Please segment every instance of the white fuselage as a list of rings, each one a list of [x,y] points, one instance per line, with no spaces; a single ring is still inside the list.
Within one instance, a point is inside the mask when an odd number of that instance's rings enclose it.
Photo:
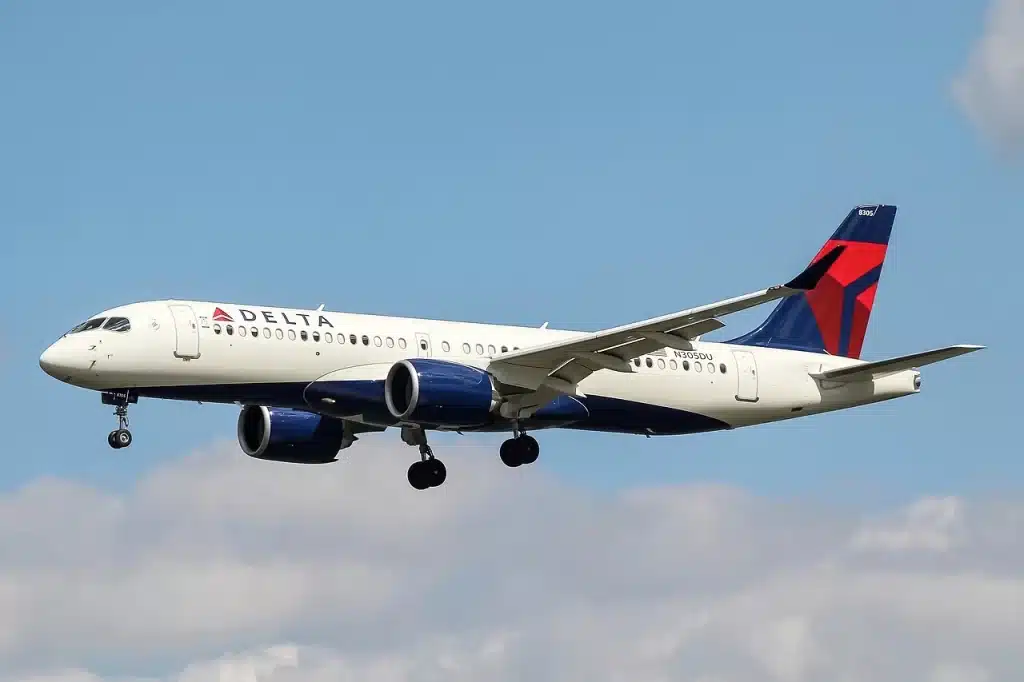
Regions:
[[[264,405],[318,410],[303,402],[303,387],[318,381],[382,381],[393,363],[412,357],[431,357],[486,369],[491,360],[511,351],[578,336],[584,332],[191,301],[157,301],[132,304],[102,312],[95,318],[128,318],[129,330],[88,329],[66,334],[45,352],[39,362],[48,373],[72,385],[100,391],[131,391],[140,396]],[[628,373],[600,369],[579,383],[579,393],[589,399],[593,418],[571,426],[576,428],[635,433],[664,434],[709,430],[708,421],[720,424],[716,428],[732,428],[851,407],[916,393],[919,389],[918,371],[907,370],[869,381],[824,387],[810,374],[862,363],[843,356],[696,341],[688,351],[663,349],[633,361]],[[344,416],[355,421],[366,420],[359,414]],[[652,424],[644,426],[647,414],[654,414]]]

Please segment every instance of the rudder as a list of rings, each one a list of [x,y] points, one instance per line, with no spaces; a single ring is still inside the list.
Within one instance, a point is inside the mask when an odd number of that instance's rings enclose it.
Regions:
[[[726,343],[826,353],[854,358],[860,356],[882,269],[897,208],[891,205],[855,206],[811,262],[816,262],[836,246],[843,245],[846,249],[813,290],[784,298],[757,329]]]

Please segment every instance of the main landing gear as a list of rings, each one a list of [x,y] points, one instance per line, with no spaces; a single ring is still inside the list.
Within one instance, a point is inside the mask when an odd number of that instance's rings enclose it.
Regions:
[[[118,428],[108,434],[108,443],[111,448],[118,449],[129,447],[132,442],[132,435],[128,428],[129,424],[128,415],[128,404],[137,402],[137,397],[132,395],[128,392],[119,392],[115,393],[102,393],[102,403],[115,406],[115,415],[118,419]]]
[[[516,436],[503,442],[500,448],[499,454],[502,461],[506,466],[515,467],[525,464],[531,464],[536,461],[539,455],[539,443],[531,436],[521,432]]]
[[[425,430],[413,427],[402,427],[402,440],[410,445],[417,445],[419,449],[421,460],[412,464],[408,471],[408,481],[416,490],[423,490],[442,485],[446,478],[446,468],[442,461],[435,458],[430,447],[427,443]]]
[[[441,485],[446,480],[446,467],[442,462],[434,457],[431,448],[427,443],[425,430],[415,427],[403,427],[401,431],[403,441],[409,445],[419,447],[421,459],[410,466],[408,472],[408,481],[416,490],[423,490]],[[540,448],[537,440],[516,428],[516,435],[502,444],[500,450],[500,457],[503,463],[509,467],[516,467],[526,464],[531,464],[538,459]]]

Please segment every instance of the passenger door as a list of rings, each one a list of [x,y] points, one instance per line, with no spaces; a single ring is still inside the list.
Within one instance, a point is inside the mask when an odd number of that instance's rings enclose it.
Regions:
[[[738,383],[736,396],[737,400],[749,402],[758,402],[758,382],[756,362],[754,355],[748,351],[732,351],[737,363],[737,379]]]
[[[197,318],[191,306],[187,304],[168,304],[173,317],[176,336],[175,356],[184,359],[195,359],[200,356],[199,347],[199,334]]]

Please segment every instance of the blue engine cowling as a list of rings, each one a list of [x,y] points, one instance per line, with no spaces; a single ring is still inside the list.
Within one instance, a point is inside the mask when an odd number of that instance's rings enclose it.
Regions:
[[[304,411],[251,405],[243,407],[238,417],[237,430],[239,444],[246,455],[259,459],[303,464],[326,463],[336,460],[344,438],[344,421]]]
[[[489,423],[500,402],[489,374],[481,369],[453,362],[423,358],[413,358],[397,362],[388,372],[384,393],[386,405],[392,416],[401,421],[445,428],[467,428]]]

